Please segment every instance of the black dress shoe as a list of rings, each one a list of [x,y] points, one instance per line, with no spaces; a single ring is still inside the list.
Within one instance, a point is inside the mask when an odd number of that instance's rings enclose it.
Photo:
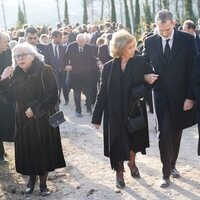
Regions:
[[[161,180],[160,185],[161,188],[165,188],[169,186],[170,185],[170,181],[169,178],[164,178],[164,176]]]
[[[128,162],[128,164],[130,171],[132,177],[136,178],[140,178],[140,174],[138,168],[136,166],[132,167]]]
[[[125,187],[125,184],[123,175],[123,171],[118,171],[120,172],[116,172],[116,187],[120,189]]]
[[[180,174],[176,168],[173,168],[171,171],[171,176],[174,178],[179,178],[180,176]]]
[[[35,176],[30,176],[29,181],[26,188],[25,193],[27,194],[31,194],[34,190],[35,185],[37,177]]]

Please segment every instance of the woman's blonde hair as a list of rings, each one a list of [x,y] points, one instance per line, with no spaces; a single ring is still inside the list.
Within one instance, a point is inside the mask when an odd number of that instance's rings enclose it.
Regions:
[[[132,42],[134,42],[135,47],[137,45],[136,38],[127,31],[123,29],[124,30],[120,30],[113,34],[112,39],[110,43],[110,54],[113,58],[117,58],[121,57],[121,56],[123,53],[124,47],[128,44]]]

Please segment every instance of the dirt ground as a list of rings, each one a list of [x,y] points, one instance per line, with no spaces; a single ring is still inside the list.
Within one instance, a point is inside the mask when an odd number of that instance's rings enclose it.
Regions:
[[[180,179],[171,179],[171,185],[165,189],[159,188],[159,183],[161,176],[161,166],[157,141],[157,136],[154,129],[155,125],[154,115],[149,113],[150,137],[151,147],[147,149],[147,155],[137,154],[137,165],[140,171],[141,179],[133,179],[126,164],[125,165],[125,177],[126,187],[120,190],[115,187],[115,173],[111,170],[109,160],[103,154],[102,129],[96,130],[90,122],[92,117],[86,114],[84,105],[82,105],[83,111],[83,118],[76,118],[74,115],[74,105],[72,95],[68,106],[61,105],[61,109],[64,111],[67,122],[61,125],[62,144],[66,162],[66,168],[59,169],[49,174],[48,185],[53,192],[50,196],[43,198],[39,196],[39,189],[38,182],[32,195],[26,196],[23,192],[26,186],[27,177],[19,175],[15,171],[13,143],[5,143],[8,162],[7,164],[0,164],[0,199],[15,200],[27,199],[30,200],[49,199],[54,200],[129,200],[142,200],[146,199],[155,200],[200,200],[200,157],[197,156],[197,144],[198,140],[197,127],[195,126],[185,130],[183,134],[177,167],[181,174]]]

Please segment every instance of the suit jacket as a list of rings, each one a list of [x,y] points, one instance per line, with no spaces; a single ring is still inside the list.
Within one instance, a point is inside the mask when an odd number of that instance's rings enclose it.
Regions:
[[[196,46],[195,41],[193,36],[176,30],[174,30],[174,34],[173,43],[170,53],[170,57],[168,63],[165,59],[163,52],[161,37],[158,35],[154,35],[149,37],[145,40],[145,44],[144,55],[155,71],[155,73],[159,75],[159,77],[154,86],[154,95],[156,112],[160,129],[162,126],[164,113],[166,108],[169,108],[172,127],[175,130],[180,130],[188,127],[196,123],[194,109],[187,111],[183,111],[183,107],[185,99],[194,99],[194,95],[191,82],[191,78],[193,67],[194,62],[194,58],[196,54]]]
[[[45,63],[52,66],[53,69],[55,74],[57,75],[60,73],[58,72],[63,72],[63,70],[65,66],[65,57],[66,47],[65,47],[61,45],[60,44],[58,48],[59,50],[59,59],[57,64],[54,54],[53,46],[52,43],[49,43],[47,46],[46,52],[48,55],[48,59]]]
[[[97,60],[93,53],[91,48],[89,45],[85,44],[85,45],[83,48],[83,53],[79,52],[79,47],[77,42],[72,42],[74,43],[69,44],[67,49],[66,52],[65,61],[66,65],[71,65],[72,67],[72,69],[69,74],[70,78],[70,84],[74,89],[76,86],[80,86],[81,82],[80,83],[80,78],[83,82],[83,84],[90,85],[91,76],[90,72],[91,73],[92,68],[94,68],[96,69]],[[78,81],[77,79],[78,77]]]
[[[102,63],[104,64],[110,60],[112,59],[112,58],[109,53],[109,50],[108,45],[103,45],[99,46],[98,52],[98,56]]]
[[[199,35],[196,35],[195,39],[197,47],[198,53],[200,53],[200,40]]]

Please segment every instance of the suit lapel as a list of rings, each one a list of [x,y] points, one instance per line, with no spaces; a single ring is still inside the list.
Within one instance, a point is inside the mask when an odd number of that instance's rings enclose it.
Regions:
[[[179,49],[181,45],[181,41],[179,36],[178,38],[178,33],[179,35],[178,31],[174,30],[174,35],[172,47],[170,54],[169,60],[168,63],[170,63],[175,56]]]
[[[158,57],[161,61],[163,64],[167,64],[166,63],[163,52],[162,41],[162,39],[158,34],[156,40],[156,45],[157,45],[155,50],[155,52],[157,48],[158,50]]]

